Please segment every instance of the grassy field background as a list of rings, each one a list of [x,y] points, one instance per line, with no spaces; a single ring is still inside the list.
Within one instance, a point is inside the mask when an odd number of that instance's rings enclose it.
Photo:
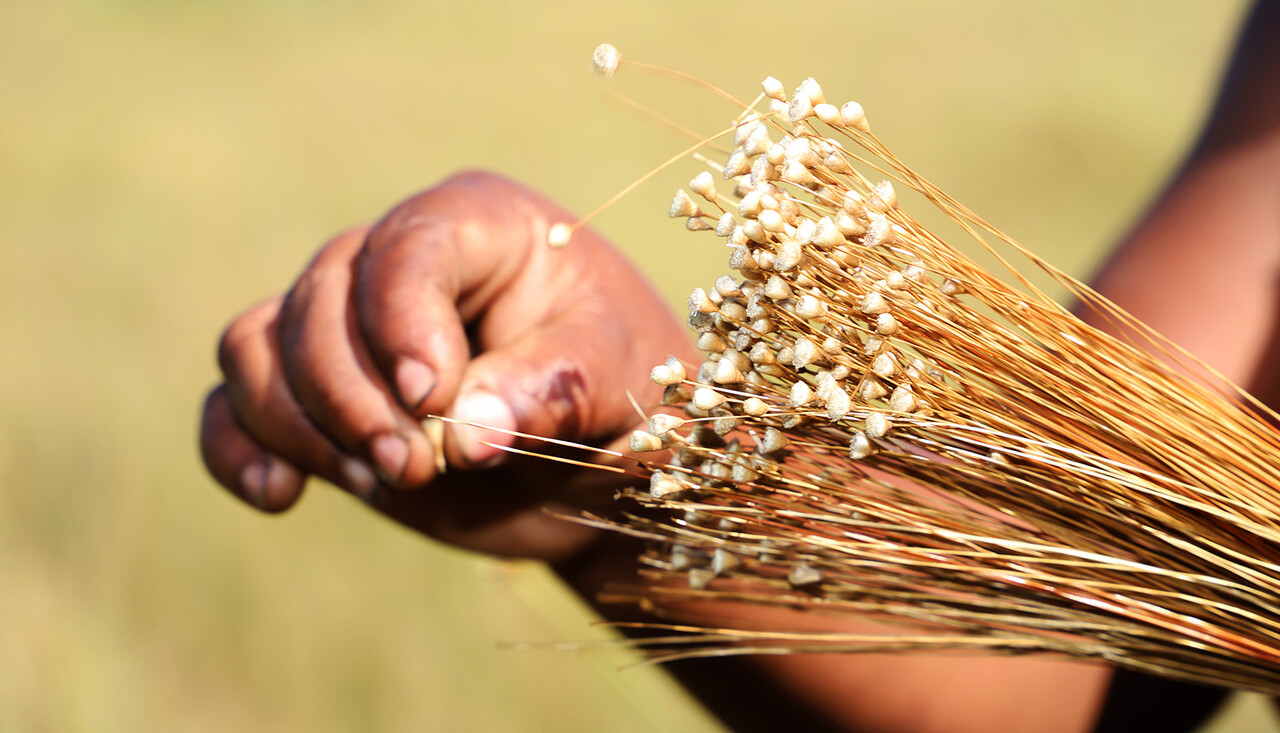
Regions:
[[[1070,271],[1084,276],[1156,191],[1196,131],[1242,10],[1242,2],[1076,3],[931,2],[691,3],[669,1],[572,3],[247,0],[0,2],[0,611],[0,731],[448,730],[709,731],[716,727],[653,670],[617,671],[627,658],[615,653],[511,651],[497,642],[596,639],[589,617],[535,565],[492,562],[430,544],[371,517],[337,491],[316,485],[298,509],[281,518],[260,517],[223,495],[201,470],[194,445],[198,404],[216,377],[212,354],[219,330],[236,311],[287,284],[319,242],[345,226],[376,217],[398,199],[463,166],[492,168],[536,185],[576,210],[585,212],[685,143],[603,101],[606,84],[585,71],[590,49],[608,39],[632,57],[682,68],[748,97],[768,73],[792,86],[812,74],[833,98],[861,100],[881,136],[916,167],[983,215]],[[663,216],[671,192],[691,175],[685,167],[641,189],[597,221],[658,280],[674,306],[723,270],[723,251],[709,239],[691,240]],[[617,85],[697,129],[719,129],[729,110],[715,100],[660,82],[624,76]],[[1219,732],[1279,730],[1247,696],[1217,726]]]

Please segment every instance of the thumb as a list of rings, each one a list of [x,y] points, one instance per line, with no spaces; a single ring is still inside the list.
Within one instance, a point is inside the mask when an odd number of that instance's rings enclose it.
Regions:
[[[642,419],[630,402],[628,389],[641,406],[656,404],[662,392],[645,378],[651,365],[662,362],[671,343],[612,324],[604,308],[581,302],[516,339],[478,355],[468,366],[449,416],[475,425],[453,423],[446,445],[447,459],[463,467],[487,467],[501,462],[506,453],[495,446],[537,447],[537,441],[519,440],[505,431],[517,431],[538,436],[590,443],[608,442],[627,431]]]

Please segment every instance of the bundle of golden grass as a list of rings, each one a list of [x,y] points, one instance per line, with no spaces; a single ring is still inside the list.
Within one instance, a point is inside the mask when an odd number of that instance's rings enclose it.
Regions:
[[[703,629],[651,650],[659,658],[749,653],[953,650],[993,653],[1047,652],[1097,660],[1192,681],[1280,694],[1280,439],[1266,421],[1273,415],[1234,389],[1183,375],[1210,372],[1083,285],[1040,260],[906,167],[873,133],[859,104],[832,105],[811,78],[788,97],[771,77],[729,128],[735,146],[714,163],[700,152],[693,157],[721,172],[733,191],[720,193],[706,170],[672,201],[670,215],[727,240],[733,274],[690,297],[690,321],[707,360],[695,368],[672,359],[652,371],[673,411],[657,410],[631,440],[635,451],[665,451],[661,460],[643,462],[650,484],[629,494],[647,508],[616,523],[625,531],[652,540],[642,562],[650,581],[638,595],[655,610],[699,600],[726,600],[905,623],[900,632],[873,636]],[[985,271],[900,208],[895,185],[919,192],[1008,267],[1016,288]],[[1047,272],[1124,337],[1116,337],[1084,323],[1034,288],[1008,261],[1017,255]],[[598,67],[611,72],[619,57],[598,51]]]

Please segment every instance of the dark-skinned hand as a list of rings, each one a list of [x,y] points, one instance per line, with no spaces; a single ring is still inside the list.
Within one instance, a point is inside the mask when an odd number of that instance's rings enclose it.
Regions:
[[[614,494],[605,472],[569,469],[549,461],[512,456],[485,443],[545,450],[550,446],[451,422],[443,431],[444,474],[436,446],[423,429],[422,418],[437,414],[502,429],[601,445],[623,439],[640,420],[627,396],[652,405],[661,395],[645,377],[670,354],[689,355],[687,334],[639,271],[595,232],[579,229],[563,250],[545,244],[549,226],[573,218],[546,199],[511,181],[485,173],[464,173],[405,201],[372,226],[353,229],[325,244],[287,292],[254,306],[231,322],[219,343],[218,360],[225,381],[207,395],[201,425],[201,449],[207,467],[220,483],[256,508],[277,513],[295,504],[309,475],[347,490],[406,526],[451,544],[488,553],[555,560],[570,557],[593,539],[595,530],[557,518],[556,513],[604,505]]]

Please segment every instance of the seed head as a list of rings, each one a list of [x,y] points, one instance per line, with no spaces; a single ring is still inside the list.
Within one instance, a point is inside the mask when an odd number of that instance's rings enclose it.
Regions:
[[[654,435],[660,437],[683,426],[686,421],[673,415],[662,413],[657,413],[650,417],[649,422],[649,432]]]
[[[904,385],[896,388],[890,397],[889,402],[889,408],[895,412],[904,413],[912,412],[917,404],[915,396],[909,387]]]
[[[669,207],[668,216],[672,218],[689,217],[698,216],[701,212],[699,208],[684,189],[681,189],[676,192]]]
[[[832,248],[845,243],[845,237],[839,230],[835,222],[828,216],[822,216],[817,223],[813,243],[822,247]]]
[[[688,306],[690,313],[700,313],[709,314],[717,312],[719,309],[718,305],[709,297],[706,291],[701,288],[695,288],[691,293],[688,302]]]
[[[654,383],[663,386],[667,386],[677,384],[683,381],[682,377],[676,375],[669,367],[664,364],[655,366],[651,371],[650,378]]]
[[[692,395],[682,382],[665,386],[661,404],[665,406],[678,406],[686,404],[692,399]]]
[[[786,229],[786,225],[781,214],[777,210],[766,209],[760,212],[757,220],[760,224],[767,232],[775,233],[783,233]]]
[[[709,202],[714,203],[717,198],[717,193],[714,184],[713,177],[709,171],[702,171],[690,181],[689,189]]]
[[[883,180],[876,184],[872,190],[872,194],[867,203],[871,207],[881,211],[887,211],[891,209],[897,208],[898,202],[896,191],[891,182],[887,180]]]
[[[890,430],[891,424],[884,414],[877,412],[873,412],[867,415],[865,423],[865,431],[868,438],[875,439],[883,438]]]
[[[738,567],[742,561],[735,555],[723,548],[718,548],[713,552],[711,572],[716,575],[723,575]]]
[[[724,404],[728,401],[727,397],[716,390],[705,387],[702,387],[695,390],[692,401],[692,403],[697,409],[709,411]]]
[[[727,159],[723,171],[723,178],[727,180],[749,173],[751,169],[751,162],[748,156],[740,146],[732,152]]]
[[[728,346],[727,342],[721,334],[712,330],[706,330],[701,333],[696,341],[696,345],[699,350],[711,354],[716,354],[725,350]]]
[[[872,370],[875,375],[887,379],[893,376],[897,371],[897,363],[890,352],[884,352],[874,358],[872,365]]]
[[[685,491],[688,488],[670,474],[660,470],[655,470],[650,477],[650,482],[649,495],[656,499],[661,499],[673,496]]]
[[[556,248],[563,248],[568,244],[573,232],[572,228],[569,224],[563,223],[556,223],[549,228],[547,238],[549,246]]]
[[[689,569],[687,574],[689,587],[694,590],[705,590],[715,578],[715,573],[708,569],[695,567]]]
[[[793,351],[793,364],[797,369],[801,369],[818,361],[823,356],[820,350],[812,341],[805,337],[800,337],[796,341]]]
[[[789,396],[789,403],[793,409],[800,409],[810,404],[813,399],[813,392],[807,382],[803,381],[798,381],[792,385]]]
[[[764,95],[771,99],[779,101],[786,101],[785,89],[781,81],[771,76],[764,79],[761,85]]]
[[[820,182],[810,171],[804,164],[797,160],[791,159],[784,164],[781,176],[782,180],[802,187],[809,188],[818,186]]]
[[[725,298],[735,297],[743,294],[739,282],[731,275],[725,274],[717,278],[714,285],[715,291]]]
[[[822,582],[823,576],[821,571],[805,563],[799,563],[792,566],[788,574],[788,582],[795,587],[803,587],[812,585]]]
[[[737,484],[741,485],[750,483],[760,478],[760,473],[752,467],[749,463],[743,462],[737,462],[732,466],[731,477],[731,481]]]
[[[787,447],[792,442],[783,433],[775,428],[771,427],[766,429],[763,438],[758,445],[759,451],[766,455],[777,453]]]
[[[835,224],[838,231],[845,237],[855,237],[863,235],[867,230],[866,223],[843,209],[836,214]]]
[[[826,304],[811,294],[805,294],[799,298],[796,304],[795,311],[796,315],[802,318],[813,320],[826,318],[828,310]]]
[[[836,106],[826,103],[815,104],[813,109],[814,115],[823,122],[834,126],[838,126],[842,124],[842,120],[840,111]]]
[[[688,570],[692,564],[692,557],[689,548],[682,545],[675,545],[671,551],[670,562],[673,570],[679,571]],[[660,495],[653,498],[662,498]]]
[[[746,158],[754,158],[768,151],[773,144],[767,127],[763,125],[758,125],[751,132],[741,147]]]
[[[845,157],[839,151],[832,151],[825,156],[823,160],[823,165],[833,173],[844,175],[850,174],[854,172],[853,168]]]
[[[788,240],[780,243],[776,254],[773,258],[772,264],[775,269],[782,273],[790,272],[798,268],[804,260],[804,252],[802,246],[793,240]]]
[[[873,212],[868,212],[869,222],[866,226],[863,243],[866,247],[875,247],[880,245],[892,243],[893,239],[893,234],[890,222],[884,215]]]
[[[806,98],[810,104],[815,106],[825,102],[825,97],[822,89],[820,85],[814,78],[810,77],[805,79],[797,89],[796,96]]]
[[[739,147],[745,144],[759,129],[764,127],[764,123],[760,119],[758,115],[752,114],[741,121],[734,130],[734,145]]]
[[[651,452],[661,450],[664,446],[662,440],[658,437],[648,432],[641,430],[636,430],[631,434],[630,441],[630,447],[633,452]]]
[[[870,315],[880,315],[888,312],[890,308],[888,302],[880,292],[874,290],[865,294],[862,299],[860,306],[860,311],[865,314]]]
[[[831,393],[826,402],[827,413],[828,419],[832,422],[838,422],[843,419],[849,412],[851,408],[851,400],[849,396],[845,391],[837,389]]]
[[[859,387],[859,394],[861,398],[868,401],[878,399],[883,397],[890,392],[881,381],[874,377],[865,377]]]
[[[864,432],[859,431],[852,433],[849,450],[849,456],[854,460],[861,460],[870,456],[874,451],[873,445]]]
[[[840,111],[843,127],[849,127],[864,132],[870,132],[870,128],[862,105],[853,101],[843,104]]]
[[[737,384],[746,380],[741,370],[729,359],[722,358],[716,363],[716,367],[712,378],[715,383],[724,385]]]
[[[616,72],[622,60],[620,52],[610,44],[606,43],[598,46],[594,51],[592,55],[590,67],[594,74],[606,77],[612,77]]]
[[[795,123],[801,122],[813,114],[813,104],[808,96],[797,93],[791,100],[787,108],[787,116],[790,122]]]
[[[892,313],[885,312],[878,315],[876,321],[876,332],[881,335],[886,336],[890,336],[899,332],[899,323]]]
[[[765,295],[775,301],[786,300],[792,296],[791,287],[787,282],[777,275],[772,275],[766,282],[764,291]]]

